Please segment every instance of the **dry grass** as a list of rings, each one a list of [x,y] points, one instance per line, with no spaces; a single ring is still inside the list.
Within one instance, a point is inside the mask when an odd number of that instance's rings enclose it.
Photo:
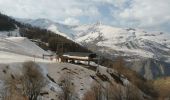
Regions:
[[[22,92],[20,88],[18,87],[20,83],[20,80],[18,76],[15,76],[15,79],[11,78],[9,78],[5,80],[5,84],[4,89],[1,95],[2,95],[2,100],[29,100],[27,96],[24,95],[20,92]]]
[[[22,64],[24,65],[23,66],[22,75],[13,75],[10,77],[4,80],[5,84],[4,86],[4,90],[1,95],[2,95],[2,100],[37,100],[37,98],[39,95],[42,88],[46,85],[46,81],[37,64],[33,62],[26,62]]]
[[[109,83],[105,84],[107,86],[100,86],[103,84],[99,84],[94,82],[92,85],[91,89],[85,93],[83,100],[143,100],[143,98],[141,92],[140,93],[139,89],[132,85],[123,86],[119,84],[114,83],[112,84]]]
[[[156,90],[156,92],[157,90],[161,98],[170,98],[170,77],[166,77],[164,78],[158,79],[154,81],[154,86]]]
[[[47,83],[47,82],[42,72],[42,70],[39,65],[31,61],[23,63],[23,72],[22,70],[23,75],[21,77],[22,93],[29,97],[30,100],[37,100],[38,95],[39,95],[41,90]]]
[[[158,94],[156,90],[155,90],[152,82],[148,82],[146,79],[141,76],[136,72],[130,69],[125,66],[126,65],[123,59],[124,58],[118,57],[120,58],[117,58],[115,62],[112,64],[112,68],[115,69],[120,73],[127,77],[129,81],[137,87],[143,92],[148,95],[152,96],[153,98],[157,98],[158,96]]]

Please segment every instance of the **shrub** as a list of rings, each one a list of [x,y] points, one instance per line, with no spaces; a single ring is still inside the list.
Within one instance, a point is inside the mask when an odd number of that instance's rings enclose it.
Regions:
[[[28,96],[29,100],[37,100],[37,98],[39,95],[41,90],[47,83],[47,82],[44,76],[43,75],[42,71],[40,67],[40,66],[35,63],[31,61],[29,62],[27,62],[23,63],[23,68],[22,72],[23,74],[21,78],[22,90],[23,94],[27,96]]]
[[[123,85],[112,83],[114,84],[107,83],[105,87],[101,86],[103,85],[97,84],[93,84],[90,90],[85,93],[83,100],[143,100],[142,95],[142,94],[135,86],[131,85],[130,84],[126,86],[121,86]]]
[[[73,82],[72,84],[72,76],[68,73],[64,73],[64,75],[62,75],[59,79],[59,83],[61,84],[59,84],[63,92],[60,97],[61,97],[61,100],[74,100],[74,99],[76,96],[75,91],[75,87]]]

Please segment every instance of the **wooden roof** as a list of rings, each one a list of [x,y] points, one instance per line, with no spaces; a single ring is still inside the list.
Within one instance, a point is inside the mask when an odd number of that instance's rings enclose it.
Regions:
[[[91,57],[92,56],[96,57],[97,55],[95,53],[91,53],[81,52],[66,52],[68,53],[64,53],[63,56],[73,56],[86,57]]]

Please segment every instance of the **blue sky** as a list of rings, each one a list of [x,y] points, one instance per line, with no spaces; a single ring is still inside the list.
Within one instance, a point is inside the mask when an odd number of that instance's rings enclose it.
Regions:
[[[31,19],[46,18],[51,20],[54,21],[66,24],[74,25],[75,24],[85,24],[94,23],[98,21],[103,22],[101,23],[106,24],[118,27],[127,27],[140,28],[145,30],[156,31],[170,32],[170,0],[0,0],[0,11],[5,14],[18,18],[27,18]]]

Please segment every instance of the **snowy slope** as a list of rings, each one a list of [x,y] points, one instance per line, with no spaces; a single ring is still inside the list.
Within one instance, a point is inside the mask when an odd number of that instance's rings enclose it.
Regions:
[[[24,37],[9,37],[7,38],[0,38],[0,49],[1,51],[5,51],[15,53],[29,56],[33,56],[42,57],[43,54],[47,54],[47,52],[46,52],[39,47],[37,45],[26,38]]]
[[[19,54],[10,52],[2,51],[0,51],[0,56],[1,54],[0,59],[0,64],[4,64],[15,63],[20,63],[28,61],[33,61],[47,63],[51,63],[51,61],[49,60],[44,59],[40,58],[36,58],[29,56]]]
[[[48,63],[52,61],[48,60],[42,59],[42,55],[44,54],[48,54],[47,52],[43,50],[34,43],[27,39],[28,38],[22,37],[9,37],[3,38],[5,37],[0,37],[0,63],[7,63],[22,62],[29,61],[44,62]]]
[[[48,64],[47,70],[48,70],[50,76],[54,79],[56,83],[60,83],[59,80],[63,79],[63,76],[65,76],[69,77],[70,81],[74,84],[76,93],[80,99],[73,99],[76,100],[82,100],[84,94],[89,90],[90,90],[91,86],[95,83],[99,84],[105,88],[106,87],[108,83],[112,82],[112,84],[116,84],[117,86],[121,86],[121,84],[116,82],[116,79],[111,76],[110,73],[111,73],[115,75],[119,74],[114,70],[112,69],[108,69],[106,67],[100,66],[99,68],[99,72],[101,75],[105,75],[105,77],[107,77],[109,81],[105,81],[101,79],[101,78],[97,76],[96,72],[89,69],[88,70],[88,66],[84,67],[80,65],[76,65],[67,63],[54,63],[52,64]],[[131,84],[127,79],[127,78],[122,75],[118,76],[125,86],[126,83],[126,85]],[[124,90],[124,87],[121,88]],[[141,99],[144,100],[146,99]],[[109,70],[109,72],[107,71]],[[103,100],[105,100],[104,98]],[[67,76],[68,75],[70,76]]]

